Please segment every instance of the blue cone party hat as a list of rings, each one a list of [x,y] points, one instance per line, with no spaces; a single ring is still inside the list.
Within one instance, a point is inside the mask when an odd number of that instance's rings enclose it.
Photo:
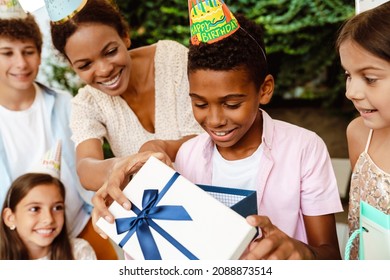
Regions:
[[[25,18],[27,15],[25,11],[22,8],[17,0],[0,0],[0,19],[8,19]]]
[[[229,36],[239,29],[239,24],[237,20],[223,1],[224,0],[188,0],[189,15],[191,35],[191,42],[193,45],[197,45],[201,42],[208,43],[213,43]]]
[[[71,18],[84,7],[88,0],[44,0],[45,4],[45,7],[47,11],[51,21],[54,23],[62,23],[70,19]]]

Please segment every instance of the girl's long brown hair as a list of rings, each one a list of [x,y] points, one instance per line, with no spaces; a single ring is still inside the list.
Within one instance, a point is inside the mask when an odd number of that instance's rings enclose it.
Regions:
[[[19,177],[14,181],[9,189],[2,207],[2,214],[5,208],[10,208],[14,212],[19,202],[35,187],[39,185],[44,185],[53,184],[57,186],[60,191],[62,198],[65,199],[65,189],[63,183],[50,175],[41,173],[28,173]],[[10,230],[6,225],[2,218],[0,226],[0,260],[27,260],[31,259],[30,255],[27,248],[19,236],[16,230]],[[55,260],[73,260],[74,258],[65,222],[60,234],[54,239],[51,245],[50,255],[50,259]],[[66,221],[65,213],[64,215],[64,220]]]
[[[371,9],[356,15],[349,19],[344,23],[339,31],[336,43],[336,50],[339,51],[340,45],[347,40],[351,40],[359,45],[367,51],[376,56],[386,61],[390,61],[390,2],[383,3],[375,8]]]

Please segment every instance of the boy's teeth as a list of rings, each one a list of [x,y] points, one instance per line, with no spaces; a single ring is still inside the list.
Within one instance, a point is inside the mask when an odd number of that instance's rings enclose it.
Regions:
[[[226,132],[216,132],[214,133],[218,136],[224,136],[228,133]]]

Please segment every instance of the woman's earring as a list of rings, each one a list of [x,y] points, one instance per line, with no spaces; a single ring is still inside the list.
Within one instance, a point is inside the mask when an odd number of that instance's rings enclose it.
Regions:
[[[12,230],[12,231],[16,229],[16,225],[12,225],[11,227],[10,225],[10,230]]]

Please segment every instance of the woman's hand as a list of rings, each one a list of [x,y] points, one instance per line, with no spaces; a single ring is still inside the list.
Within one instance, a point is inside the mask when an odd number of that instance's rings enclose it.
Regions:
[[[143,152],[136,154],[124,158],[118,159],[113,166],[107,181],[103,185],[96,193],[92,199],[92,201],[94,208],[92,212],[92,220],[95,231],[99,233],[104,238],[108,238],[96,225],[97,220],[102,216],[107,222],[112,223],[114,222],[114,218],[108,210],[108,207],[114,200],[127,210],[131,210],[131,203],[122,192],[122,190],[129,182],[131,175],[135,174],[152,155],[170,166],[171,162],[165,153]]]
[[[147,151],[158,152],[165,154],[166,158],[167,158],[166,163],[171,166],[173,161],[174,162],[178,151],[180,147],[183,143],[196,136],[197,135],[188,135],[176,140],[163,140],[157,139],[148,141],[143,144],[139,150],[139,152],[143,152]],[[168,163],[168,158],[171,162],[172,163]]]
[[[261,228],[262,236],[253,241],[249,246],[246,252],[241,257],[241,259],[250,260],[292,260],[313,259],[315,258],[314,253],[307,245],[295,239],[291,238],[271,223],[270,218],[263,216],[253,215],[247,217],[247,220],[250,225]]]
[[[169,154],[170,146],[171,142],[175,142],[178,140],[164,140],[154,139],[156,140],[151,140],[144,143],[141,147],[138,152],[141,153],[147,152],[160,153],[164,158],[163,162],[164,161],[167,165],[172,166],[172,161],[174,161],[178,147],[175,151],[174,156],[173,156]]]

